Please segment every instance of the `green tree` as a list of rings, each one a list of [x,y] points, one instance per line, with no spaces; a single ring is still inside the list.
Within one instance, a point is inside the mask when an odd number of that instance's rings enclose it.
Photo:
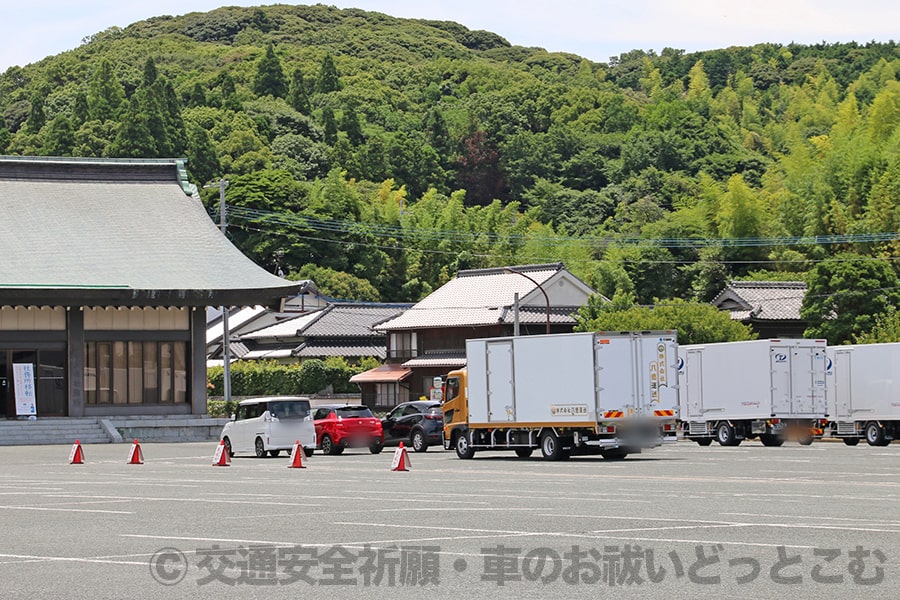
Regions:
[[[324,131],[324,136],[325,142],[332,145],[337,141],[338,127],[334,112],[330,107],[326,106],[322,111],[322,115],[321,120]]]
[[[128,110],[115,138],[109,147],[109,155],[113,157],[142,158],[157,157],[157,143],[152,134],[148,116],[141,105],[139,96],[137,94],[131,97]]]
[[[900,305],[900,282],[889,261],[844,253],[818,263],[808,275],[808,289],[801,308],[801,318],[811,323],[804,333],[806,337],[825,338],[831,344],[847,343],[873,329],[879,316],[884,315],[893,307]]]
[[[114,120],[118,118],[127,104],[125,97],[125,90],[116,75],[109,59],[104,58],[93,72],[88,84],[87,96],[90,119],[99,121]]]
[[[311,115],[311,106],[309,96],[309,91],[301,69],[298,68],[293,71],[290,82],[287,100],[289,105],[297,111],[305,115]]]
[[[658,301],[652,306],[630,305],[628,297],[614,298],[613,302],[605,303],[595,296],[580,311],[577,317],[576,331],[666,330],[677,330],[679,344],[693,344],[748,340],[756,338],[756,334],[747,326],[731,319],[728,311],[721,311],[709,304],[693,302],[678,299]]]
[[[257,95],[262,96],[270,95],[277,98],[283,98],[287,93],[288,88],[280,60],[275,52],[273,43],[270,42],[266,48],[265,55],[260,60],[257,66],[257,71],[253,81],[253,90]]]
[[[869,331],[856,336],[853,343],[865,344],[876,343],[890,343],[900,341],[900,310],[892,306],[888,308],[887,312],[876,317],[876,321],[874,327]]]
[[[65,114],[59,114],[51,121],[45,129],[43,134],[44,142],[41,151],[42,155],[53,156],[71,156],[75,143],[74,130],[70,120]]]
[[[315,91],[318,93],[329,93],[341,90],[340,76],[338,72],[331,54],[326,54],[323,59],[318,76],[315,83]]]
[[[75,96],[73,110],[73,125],[76,127],[80,127],[83,123],[89,119],[89,108],[87,94],[83,89],[79,89]]]
[[[197,123],[191,122],[187,125],[187,168],[198,182],[210,181],[222,172],[216,149],[207,131]]]
[[[369,301],[376,302],[380,301],[380,295],[376,288],[367,280],[336,270],[311,264],[306,264],[295,273],[291,273],[286,278],[290,280],[301,280],[308,279],[314,281],[318,290],[323,294],[330,297],[343,300]]]
[[[46,123],[46,118],[44,109],[42,96],[36,95],[31,98],[31,109],[26,124],[30,132],[37,133],[43,128]]]

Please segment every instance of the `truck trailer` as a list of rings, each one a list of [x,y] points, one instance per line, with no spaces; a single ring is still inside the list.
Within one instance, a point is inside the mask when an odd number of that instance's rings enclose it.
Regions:
[[[679,346],[680,417],[682,435],[704,446],[709,445],[715,438],[721,446],[737,446],[745,439],[759,438],[765,446],[781,446],[786,439],[794,439],[805,445],[822,436],[827,425],[826,382],[826,341],[807,339],[769,339]]]
[[[842,439],[848,445],[855,445],[864,437],[870,446],[884,446],[900,436],[900,343],[879,343],[875,344],[836,346],[828,346],[827,391],[831,434]]]
[[[677,375],[677,337],[675,331],[648,331],[640,332],[597,332],[509,337],[466,340],[466,368],[449,372],[444,387],[444,446],[455,449],[460,458],[469,459],[481,450],[508,450],[527,458],[538,447],[546,460],[563,460],[574,454],[599,454],[608,459],[618,459],[677,439],[678,382]]]

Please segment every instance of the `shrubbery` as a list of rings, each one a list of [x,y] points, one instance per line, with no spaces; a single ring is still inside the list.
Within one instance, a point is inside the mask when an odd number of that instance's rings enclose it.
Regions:
[[[253,396],[313,394],[327,390],[336,393],[350,393],[358,391],[357,386],[348,381],[353,375],[378,366],[378,361],[373,358],[363,359],[360,365],[350,365],[342,357],[334,357],[324,360],[312,359],[296,364],[280,364],[274,361],[237,361],[231,365],[231,396]],[[209,367],[207,371],[210,396],[223,396],[224,367]],[[224,414],[230,415],[232,410]]]

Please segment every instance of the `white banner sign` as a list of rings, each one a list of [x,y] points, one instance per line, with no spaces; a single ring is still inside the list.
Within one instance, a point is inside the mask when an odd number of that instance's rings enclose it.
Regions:
[[[19,416],[36,416],[36,398],[34,376],[34,365],[31,363],[13,363],[14,384],[16,404],[16,414]]]

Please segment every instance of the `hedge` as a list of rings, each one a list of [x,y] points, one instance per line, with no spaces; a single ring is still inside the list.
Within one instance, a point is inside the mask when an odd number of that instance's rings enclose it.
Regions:
[[[359,391],[357,386],[349,381],[351,376],[380,365],[376,358],[364,358],[359,365],[351,365],[341,357],[331,357],[325,360],[311,359],[295,364],[280,364],[275,361],[238,361],[231,364],[231,396],[256,396],[313,394],[328,390],[335,393],[351,393]],[[224,367],[208,367],[207,372],[209,395],[220,396],[224,395]]]

